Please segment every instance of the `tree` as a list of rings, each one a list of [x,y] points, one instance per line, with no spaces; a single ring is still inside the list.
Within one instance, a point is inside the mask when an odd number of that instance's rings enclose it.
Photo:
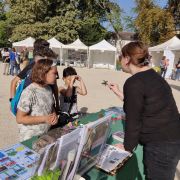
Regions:
[[[117,38],[117,39],[121,39],[120,35],[119,37],[119,32],[122,31],[121,17],[121,13],[122,11],[117,3],[113,2],[111,2],[108,0],[100,0],[95,2],[105,11],[105,16],[106,14],[105,18],[107,22],[108,21],[111,26],[116,34]]]
[[[14,41],[22,40],[24,37],[31,36],[35,38],[42,37],[46,39],[50,38],[54,36],[58,38],[62,42],[66,43],[76,39],[78,36],[78,30],[80,25],[80,21],[78,19],[79,12],[77,8],[77,0],[65,1],[58,0],[54,1],[48,0],[34,0],[30,1],[24,0],[25,1],[19,0],[16,1],[10,0],[11,9],[8,18],[9,24],[11,24],[12,32],[11,40]]]
[[[7,26],[6,22],[4,21],[0,21],[0,47],[5,47],[9,45],[8,39]]]
[[[80,28],[78,32],[79,33],[79,37],[82,39],[85,44],[90,45],[91,45],[100,41],[106,36],[107,32],[107,31],[102,25],[103,22],[105,18],[105,12],[99,5],[98,7],[95,0],[80,0],[79,3],[78,8],[80,12],[80,16],[81,24]]]
[[[173,15],[174,17],[178,11],[179,13],[180,11],[180,5],[179,0],[168,0],[167,7]],[[180,14],[179,15],[180,17]]]
[[[180,4],[179,0],[168,0],[167,7],[167,8],[171,13],[174,19],[174,23],[176,24],[174,24],[176,29],[180,30]],[[180,39],[180,34],[179,37]]]
[[[4,2],[0,2],[0,20],[5,20],[6,19],[5,12],[4,8],[5,4]]]
[[[6,21],[6,17],[5,6],[5,2],[0,2],[0,47],[4,47],[9,45],[11,43],[7,40],[9,39],[9,34],[8,25]]]
[[[102,8],[101,0],[52,0],[30,0],[32,1],[24,0],[8,0],[10,6],[10,10],[7,15],[8,19],[7,21],[12,32],[10,39],[13,41],[21,40],[28,36],[31,36],[35,38],[41,37],[42,38],[48,39],[52,37],[56,37],[59,40],[64,43],[69,43],[80,37],[82,41],[90,45],[103,39],[106,35],[107,31],[102,25],[103,22],[108,20],[118,32],[118,29],[122,29],[118,20],[119,16],[119,9],[117,4],[113,3],[108,0],[106,0],[106,7]]]
[[[135,21],[135,25],[138,32],[139,38],[144,42],[150,45],[155,45],[155,44],[163,42],[169,39],[173,36],[174,36],[174,21],[172,16],[170,12],[164,9],[162,9],[154,4],[152,0],[136,0],[137,5],[136,7],[137,17]]]
[[[109,24],[110,28],[114,31],[116,37],[115,40],[115,44],[117,45],[118,49],[122,48],[122,39],[119,33],[119,32],[123,30],[123,29],[121,21],[121,16],[122,10],[119,6],[116,1],[111,0],[95,0],[95,4],[99,7],[104,11],[104,14],[102,20],[103,21]],[[106,34],[107,36],[107,33]]]
[[[124,24],[123,29],[124,29],[128,30],[132,32],[136,32],[135,23],[134,21],[136,20],[132,17],[130,16],[126,16],[122,19],[124,20]]]
[[[97,22],[95,17],[95,19],[91,18],[92,19],[88,19],[85,21],[83,23],[80,30],[79,31],[79,35],[80,39],[82,39],[85,44],[89,46],[98,42],[102,40],[103,40],[107,33],[107,30],[103,27],[102,27],[98,21]]]

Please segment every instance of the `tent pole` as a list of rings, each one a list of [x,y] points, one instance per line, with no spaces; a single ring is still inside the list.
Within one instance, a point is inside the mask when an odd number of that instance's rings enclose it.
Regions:
[[[90,50],[88,46],[87,53],[87,58],[88,64],[87,65],[89,69],[90,67]]]
[[[115,50],[114,56],[115,55],[114,68],[115,72],[117,70],[116,67],[116,58],[117,54]]]

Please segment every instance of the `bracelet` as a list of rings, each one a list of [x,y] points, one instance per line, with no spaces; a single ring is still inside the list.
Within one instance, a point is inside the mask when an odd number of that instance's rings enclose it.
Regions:
[[[9,102],[11,102],[13,98],[9,98]]]

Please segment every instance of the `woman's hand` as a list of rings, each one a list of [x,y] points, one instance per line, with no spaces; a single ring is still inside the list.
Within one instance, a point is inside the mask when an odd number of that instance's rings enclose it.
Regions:
[[[124,145],[120,143],[119,144],[115,144],[114,146],[125,151]]]
[[[116,94],[118,94],[120,92],[118,84],[112,83],[108,83],[108,86],[110,90],[111,90]]]
[[[123,102],[124,97],[123,92],[120,91],[119,88],[118,84],[112,83],[108,83],[108,86],[110,90],[112,90]]]
[[[47,123],[51,125],[55,125],[58,121],[58,117],[55,112],[53,113],[48,115],[46,120],[46,124]]]
[[[122,150],[126,151],[124,145],[120,143],[118,144],[114,144],[114,146]],[[133,153],[129,151],[126,152],[129,152],[131,154]]]

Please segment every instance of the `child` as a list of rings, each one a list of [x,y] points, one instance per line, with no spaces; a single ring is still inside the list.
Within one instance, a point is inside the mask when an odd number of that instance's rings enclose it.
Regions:
[[[69,113],[72,117],[74,117],[78,114],[77,103],[77,94],[79,94],[85,96],[87,93],[86,87],[81,77],[77,75],[77,74],[76,70],[72,67],[68,67],[63,70],[63,79],[65,83],[65,87],[59,87],[60,97],[60,110],[61,112],[65,112]],[[79,81],[80,85],[78,86],[74,86],[74,83],[77,81]]]
[[[20,136],[20,141],[23,141],[28,139],[34,136],[42,135],[43,133],[47,132],[51,125],[53,125],[57,123],[57,116],[54,110],[54,100],[52,90],[50,86],[48,85],[52,85],[55,84],[56,80],[57,71],[57,67],[52,65],[54,65],[52,60],[46,59],[40,59],[33,67],[31,77],[32,82],[27,88],[22,91],[21,97],[18,104],[18,109],[16,117],[16,120],[18,124]]]

